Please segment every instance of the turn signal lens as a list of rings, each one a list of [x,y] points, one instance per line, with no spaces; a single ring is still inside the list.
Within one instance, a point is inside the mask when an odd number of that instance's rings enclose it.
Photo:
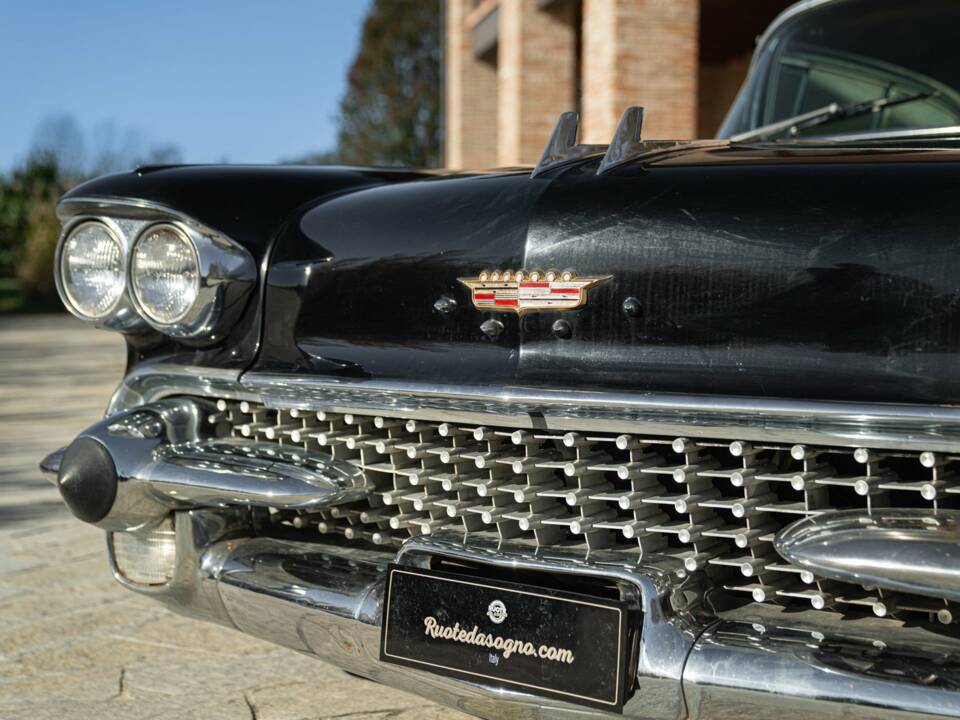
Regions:
[[[137,304],[147,318],[161,325],[172,325],[183,319],[193,307],[200,289],[200,269],[196,248],[188,236],[174,225],[162,224],[147,229],[137,240],[132,250],[131,269],[131,283]]]
[[[176,560],[176,547],[173,520],[170,516],[157,527],[143,531],[110,533],[113,556],[117,571],[129,582],[142,585],[165,585],[173,578]]]
[[[64,242],[60,256],[60,270],[61,286],[68,302],[76,313],[89,320],[98,320],[108,315],[117,305],[124,294],[126,284],[123,246],[118,238],[109,227],[99,222],[92,221],[82,223],[72,230]]]

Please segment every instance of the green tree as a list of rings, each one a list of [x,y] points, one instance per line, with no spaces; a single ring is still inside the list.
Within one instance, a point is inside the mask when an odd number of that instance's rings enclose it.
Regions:
[[[438,0],[373,0],[370,11],[364,23],[359,50],[348,73],[348,87],[340,106],[338,154],[340,161],[353,164],[403,165],[422,167],[435,167],[441,164],[440,90],[441,34],[441,9]]]
[[[6,180],[0,179],[0,277],[17,275],[21,282],[26,281],[25,290],[30,293],[36,292],[42,294],[50,290],[50,282],[52,252],[43,252],[44,257],[33,264],[26,256],[28,245],[33,252],[39,247],[50,244],[50,227],[56,228],[55,204],[57,199],[66,189],[57,161],[53,156],[45,153],[35,153]],[[50,216],[48,220],[42,220],[44,213]],[[56,229],[53,233],[53,245],[56,240]]]
[[[147,145],[142,133],[134,128],[121,129],[111,122],[103,123],[95,128],[92,145],[87,143],[77,121],[72,116],[63,114],[47,117],[38,124],[27,160],[7,177],[0,176],[0,311],[58,308],[52,267],[60,228],[55,207],[62,194],[89,176],[132,168],[143,163],[165,163],[178,161],[180,151],[173,145]]]

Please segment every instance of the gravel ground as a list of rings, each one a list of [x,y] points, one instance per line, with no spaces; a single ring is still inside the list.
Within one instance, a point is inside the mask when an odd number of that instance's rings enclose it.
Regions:
[[[90,330],[69,316],[0,317],[0,717],[4,720],[194,718],[201,720],[302,720],[322,718],[399,719],[467,718],[413,696],[354,677],[321,662],[223,628],[182,618],[114,584],[106,564],[103,533],[72,518],[53,489],[40,475],[36,465],[45,453],[68,443],[77,432],[98,418],[123,371],[123,343],[117,334]]]

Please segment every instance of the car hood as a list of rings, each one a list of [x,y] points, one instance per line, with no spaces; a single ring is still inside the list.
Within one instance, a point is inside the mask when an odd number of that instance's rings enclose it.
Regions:
[[[736,394],[754,396],[902,402],[954,402],[960,399],[960,255],[956,253],[958,168],[957,151],[884,148],[735,146],[707,144],[663,150],[613,172],[597,175],[598,157],[532,179],[527,172],[428,178],[364,188],[326,199],[292,217],[278,241],[266,278],[263,342],[253,372],[336,380],[416,381],[445,386],[523,385],[529,387]],[[565,312],[496,312],[476,307],[461,279],[502,270],[564,270],[611,279],[590,290],[585,306]],[[502,323],[502,332],[492,336],[481,329],[488,319]]]

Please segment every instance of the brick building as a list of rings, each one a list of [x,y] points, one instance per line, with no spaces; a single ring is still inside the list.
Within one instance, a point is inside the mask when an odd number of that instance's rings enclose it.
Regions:
[[[580,111],[583,142],[608,143],[624,109],[632,104],[645,106],[644,137],[676,139],[713,136],[746,73],[756,39],[771,20],[794,0],[446,0],[445,81],[446,165],[453,168],[504,166],[535,163],[560,113],[571,109]]]

